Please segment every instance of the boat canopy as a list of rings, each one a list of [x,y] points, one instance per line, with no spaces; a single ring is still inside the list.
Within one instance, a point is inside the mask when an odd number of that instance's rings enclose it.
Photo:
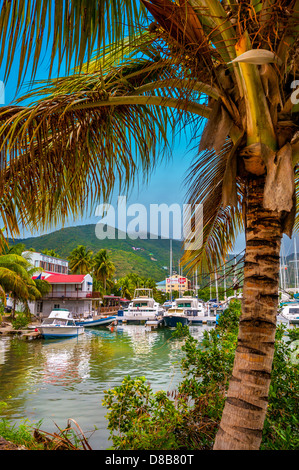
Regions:
[[[72,315],[68,309],[58,308],[57,309],[53,309],[50,314],[48,318],[58,318],[67,320],[68,319],[72,318]]]

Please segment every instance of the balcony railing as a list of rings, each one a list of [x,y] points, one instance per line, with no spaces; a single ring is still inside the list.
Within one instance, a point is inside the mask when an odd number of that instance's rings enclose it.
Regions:
[[[68,298],[92,298],[96,298],[94,294],[97,294],[95,293],[83,291],[76,291],[54,290],[43,296],[45,299],[56,298],[63,298],[61,297]]]

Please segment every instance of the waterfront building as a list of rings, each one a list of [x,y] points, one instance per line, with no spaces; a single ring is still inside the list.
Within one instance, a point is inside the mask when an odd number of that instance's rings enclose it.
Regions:
[[[50,283],[51,287],[51,291],[40,299],[29,303],[29,307],[32,314],[41,318],[49,316],[50,312],[55,308],[66,308],[75,315],[82,315],[89,316],[92,311],[92,304],[96,299],[99,300],[99,294],[93,292],[93,281],[90,274],[80,275],[74,275],[68,274],[64,275],[60,274],[53,274],[45,273],[40,277]]]
[[[47,317],[54,308],[65,308],[71,311],[75,315],[90,315],[93,308],[93,301],[100,300],[100,296],[98,292],[93,292],[93,280],[91,274],[74,275],[69,273],[69,264],[67,260],[62,259],[36,252],[27,251],[22,253],[22,256],[26,257],[35,268],[42,268],[41,271],[37,271],[33,277],[33,279],[41,278],[47,281],[51,286],[51,291],[45,295],[41,299],[29,302],[30,313],[40,318]]]
[[[175,291],[177,291],[181,294],[191,289],[191,281],[186,277],[181,276],[177,274],[175,274],[170,277],[166,278],[165,283],[165,288],[166,288],[165,292],[168,293]]]
[[[29,251],[24,251],[21,256],[25,257],[35,268],[42,268],[40,272],[46,273],[57,274],[68,274],[69,270],[69,264],[67,260],[58,258],[56,257],[47,255],[42,253]]]

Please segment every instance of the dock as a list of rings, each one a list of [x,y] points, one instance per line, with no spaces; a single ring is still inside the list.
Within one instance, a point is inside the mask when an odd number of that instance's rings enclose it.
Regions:
[[[145,323],[145,327],[147,331],[150,331],[158,328],[162,326],[163,324],[163,318],[156,320],[147,320]]]
[[[163,326],[163,316],[157,319],[149,318],[144,318],[144,316],[132,315],[126,315],[125,316],[121,315],[117,315],[116,319],[118,323],[127,324],[138,324],[145,325],[154,329],[155,325],[159,326]],[[196,325],[205,324],[216,323],[216,315],[207,315],[205,316],[195,316],[197,317],[188,316],[188,320],[189,320],[191,325]]]
[[[200,324],[215,323],[216,323],[216,316],[202,316],[198,317],[188,317],[188,318],[192,325]]]

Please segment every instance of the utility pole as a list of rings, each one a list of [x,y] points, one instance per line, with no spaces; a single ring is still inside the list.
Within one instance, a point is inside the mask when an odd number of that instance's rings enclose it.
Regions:
[[[215,269],[215,282],[216,292],[216,296],[217,304],[219,300],[218,291],[218,281],[216,267]]]
[[[294,237],[294,247],[295,269],[295,293],[297,293],[298,285],[298,269],[297,258],[296,241],[296,237]]]

